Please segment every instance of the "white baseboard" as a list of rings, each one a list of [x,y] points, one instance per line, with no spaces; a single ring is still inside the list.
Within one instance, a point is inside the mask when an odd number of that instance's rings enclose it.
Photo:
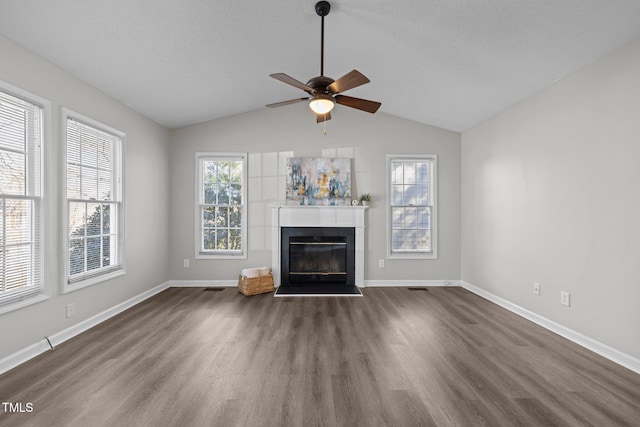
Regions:
[[[50,346],[45,339],[7,356],[0,360],[0,374],[2,374],[50,349]]]
[[[610,360],[635,372],[640,374],[640,360],[584,335],[539,315],[501,298],[491,293],[464,281],[459,281],[462,287],[512,312],[537,324],[571,341],[596,353]]]
[[[155,287],[119,304],[65,329],[47,337],[54,347],[59,344],[81,333],[153,296],[169,287],[169,281]],[[4,373],[50,349],[50,347],[46,337],[39,341],[0,360],[0,374]]]
[[[460,286],[460,280],[365,280],[364,283],[365,287],[412,287],[429,286],[433,287],[456,286]]]
[[[460,280],[364,280],[364,287],[399,287],[430,286],[434,287],[439,286],[460,286]],[[237,287],[237,280],[172,280],[168,282],[169,287]]]
[[[451,286],[460,286],[460,280],[364,280],[364,287],[409,287],[430,286],[434,287]],[[237,280],[172,280],[168,282],[169,287],[237,287]]]
[[[237,287],[238,283],[238,279],[234,280],[172,280],[168,282],[168,287],[177,287],[181,288],[188,287],[203,287],[207,288],[209,287],[213,288],[218,287]]]

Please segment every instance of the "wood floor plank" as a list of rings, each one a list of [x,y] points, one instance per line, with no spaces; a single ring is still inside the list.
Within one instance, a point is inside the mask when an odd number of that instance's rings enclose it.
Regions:
[[[0,401],[33,403],[33,413],[0,413],[0,426],[351,426],[521,426],[546,425],[573,426],[633,426],[640,420],[640,376],[458,287],[448,287],[415,292],[404,288],[367,288],[364,298],[315,297],[311,298],[273,298],[271,293],[245,297],[232,288],[213,293],[194,288],[171,288],[0,376]]]

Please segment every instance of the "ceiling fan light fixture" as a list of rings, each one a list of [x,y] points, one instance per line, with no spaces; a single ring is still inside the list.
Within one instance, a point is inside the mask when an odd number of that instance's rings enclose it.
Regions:
[[[331,96],[324,94],[318,94],[309,99],[309,106],[312,111],[316,114],[325,114],[329,113],[333,109],[335,105],[335,101]]]

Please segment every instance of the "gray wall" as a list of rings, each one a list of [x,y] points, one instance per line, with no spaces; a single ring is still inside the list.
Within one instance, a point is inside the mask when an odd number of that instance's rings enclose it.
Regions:
[[[640,259],[640,167],[640,39],[621,50],[560,81],[532,98],[513,107],[462,135],[462,237],[462,279],[522,307],[635,357],[640,359],[640,293],[638,264]],[[560,290],[571,292],[571,308],[560,305]],[[541,282],[541,296],[535,296],[532,292],[533,281]]]
[[[338,106],[327,124],[327,134],[323,136],[323,126],[318,124],[305,104],[298,104],[276,109],[263,109],[172,131],[171,151],[171,247],[170,256],[171,278],[175,280],[235,280],[243,267],[271,265],[271,218],[270,205],[284,200],[286,156],[343,157],[353,158],[354,181],[353,195],[369,191],[374,199],[368,211],[368,227],[366,234],[365,280],[413,279],[418,280],[457,280],[460,276],[460,134],[379,113],[374,115]],[[195,260],[195,169],[195,151],[249,152],[249,213],[249,255],[247,260]],[[385,258],[386,189],[385,182],[387,153],[438,153],[439,260],[386,260],[385,268],[378,268],[378,259]],[[190,268],[183,268],[183,259],[190,259]]]
[[[169,132],[157,124],[0,35],[0,79],[52,102],[53,129],[52,190],[52,231],[51,276],[47,279],[53,296],[49,300],[14,311],[0,315],[0,359],[43,339],[44,335],[51,335],[144,292],[167,281],[169,276],[167,264],[169,250],[168,237],[169,139]],[[60,154],[64,141],[61,135],[61,107],[66,107],[125,132],[127,136],[125,151],[126,252],[127,275],[67,294],[60,294],[63,257],[60,224],[60,215],[65,188],[62,179],[62,160]],[[66,306],[75,302],[76,316],[66,319]]]

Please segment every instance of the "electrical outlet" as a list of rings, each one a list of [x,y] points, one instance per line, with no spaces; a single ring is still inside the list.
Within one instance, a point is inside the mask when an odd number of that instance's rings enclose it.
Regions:
[[[570,294],[569,292],[561,291],[561,295],[560,302],[561,304],[566,306],[570,306]]]
[[[189,259],[184,259],[183,261],[183,265],[185,268],[189,268]]]
[[[379,268],[384,268],[385,266],[385,260],[383,259],[379,259]]]
[[[540,294],[540,283],[536,282],[534,283],[533,284],[533,292],[534,294],[539,296]]]
[[[66,305],[66,317],[69,318],[74,316],[75,314],[75,304],[73,303]]]

